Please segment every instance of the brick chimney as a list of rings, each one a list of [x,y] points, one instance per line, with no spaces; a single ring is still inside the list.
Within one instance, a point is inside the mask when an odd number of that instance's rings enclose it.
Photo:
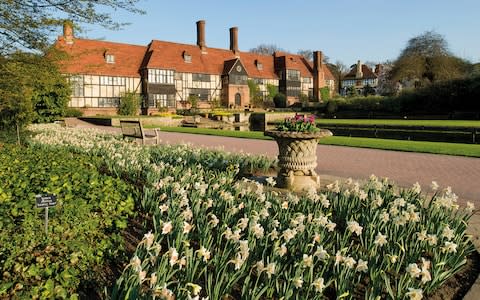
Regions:
[[[238,45],[238,29],[237,27],[234,27],[230,28],[230,50],[234,52],[234,54],[237,54],[239,52]]]
[[[362,65],[361,61],[359,60],[357,61],[356,72],[356,79],[360,79],[363,78]]]
[[[313,54],[314,63],[313,70],[313,96],[315,100],[321,100],[320,88],[324,87],[325,85],[325,81],[323,69],[323,55],[321,51],[314,51]]]
[[[383,65],[381,64],[377,64],[375,67],[375,73],[377,76],[381,73],[383,72]]]
[[[74,39],[73,24],[69,21],[65,20],[63,24],[63,37],[67,45],[68,44],[73,44]]]
[[[205,22],[204,20],[200,20],[196,22],[197,26],[197,44],[204,53],[206,51],[205,32]]]

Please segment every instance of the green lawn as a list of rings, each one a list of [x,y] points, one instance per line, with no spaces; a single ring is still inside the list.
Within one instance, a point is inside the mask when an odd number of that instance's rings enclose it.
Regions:
[[[320,140],[320,144],[329,145],[333,145],[368,148],[391,150],[411,152],[417,152],[441,154],[476,157],[480,157],[480,145],[452,143],[432,142],[409,141],[401,140],[363,138],[334,136],[332,137],[324,138]],[[182,127],[161,127],[161,130],[169,132],[176,132],[198,134],[232,137],[269,140],[271,138],[263,136],[263,132],[240,131]]]
[[[413,126],[443,126],[441,127],[450,126],[478,127],[480,127],[480,121],[476,120],[417,120],[379,119],[318,119],[315,121],[319,124],[338,124],[345,125],[349,124],[358,125],[390,125]]]

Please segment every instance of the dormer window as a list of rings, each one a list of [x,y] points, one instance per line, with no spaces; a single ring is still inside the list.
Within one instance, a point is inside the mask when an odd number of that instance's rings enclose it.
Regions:
[[[263,64],[257,60],[255,60],[255,62],[257,69],[261,71],[262,69],[263,71]]]
[[[114,64],[115,62],[115,56],[112,54],[105,54],[105,59],[106,63]]]
[[[184,62],[189,63],[191,63],[192,59],[191,55],[185,51],[184,50],[183,55]]]

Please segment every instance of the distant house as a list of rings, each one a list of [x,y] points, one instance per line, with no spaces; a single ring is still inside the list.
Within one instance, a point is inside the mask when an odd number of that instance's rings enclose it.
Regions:
[[[334,77],[323,61],[322,51],[314,51],[314,62],[306,61],[301,55],[277,52],[272,55],[264,55],[240,51],[238,47],[238,27],[230,28],[230,49],[208,48],[205,41],[205,21],[197,21],[197,44],[193,45],[153,40],[146,46],[142,46],[76,38],[70,24],[65,23],[63,36],[59,37],[55,45],[69,54],[69,59],[60,64],[62,72],[68,75],[72,83],[73,91],[69,105],[83,111],[85,115],[106,114],[115,114],[122,94],[128,91],[134,91],[143,97],[142,112],[148,114],[163,109],[171,110],[189,107],[188,98],[193,95],[199,98],[199,107],[208,108],[213,100],[217,100],[226,107],[241,108],[250,106],[250,96],[247,82],[250,78],[259,85],[260,91],[266,95],[268,84],[273,85],[286,95],[289,105],[299,101],[302,94],[309,95],[312,99],[321,100],[320,89],[325,86],[330,86],[330,91],[334,90]]]
[[[345,75],[341,82],[341,94],[346,95],[348,90],[352,87],[356,89],[359,94],[363,94],[366,88],[370,88],[376,93],[379,82],[379,75],[382,71],[382,65],[376,65],[375,71],[372,71],[367,65],[363,64],[358,60],[357,64],[352,65],[351,69],[347,75]]]

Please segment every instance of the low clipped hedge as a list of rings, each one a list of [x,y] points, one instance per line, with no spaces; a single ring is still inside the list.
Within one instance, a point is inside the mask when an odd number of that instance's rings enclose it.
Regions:
[[[103,285],[100,281],[102,276],[101,269],[109,259],[122,256],[122,239],[119,232],[127,226],[127,218],[133,214],[135,192],[134,188],[121,180],[100,174],[98,170],[98,161],[85,155],[72,154],[64,150],[53,151],[40,148],[27,148],[8,145],[3,145],[0,149],[0,243],[0,298],[41,299],[65,298],[78,299],[80,285]],[[57,195],[57,205],[49,210],[48,236],[44,230],[44,209],[35,208],[35,194],[53,193]]]

